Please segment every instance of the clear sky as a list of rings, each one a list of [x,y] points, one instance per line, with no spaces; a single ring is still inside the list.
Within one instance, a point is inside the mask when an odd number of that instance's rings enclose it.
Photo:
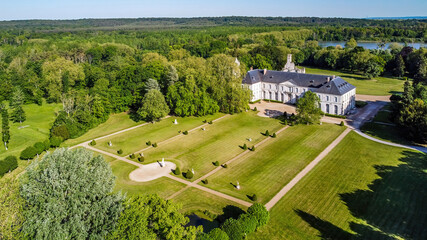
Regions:
[[[427,16],[427,0],[216,0],[212,1],[192,0],[0,0],[0,20],[33,19],[69,19],[92,18],[126,18],[149,17],[188,17],[211,16],[306,16],[329,17],[353,17],[357,18],[376,17],[421,16]]]

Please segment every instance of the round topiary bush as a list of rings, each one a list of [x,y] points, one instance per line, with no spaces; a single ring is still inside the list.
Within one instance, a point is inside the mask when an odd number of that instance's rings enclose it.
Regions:
[[[151,141],[149,141],[145,143],[147,144],[145,145],[150,146],[151,145]]]
[[[181,173],[180,168],[178,167],[176,167],[174,171],[173,171],[175,175],[180,175]]]
[[[253,201],[257,201],[257,195],[255,194],[254,193],[251,197],[252,202]]]
[[[343,120],[342,122],[341,120],[340,126],[344,126],[345,125]]]
[[[268,129],[267,131],[266,129],[265,136],[270,136]]]
[[[253,111],[254,109],[254,111],[258,111],[257,108],[258,107],[254,107]]]
[[[215,166],[219,166],[220,165],[219,161],[215,161],[214,164]]]
[[[213,124],[213,121],[209,121],[208,124]]]
[[[187,130],[183,132],[184,135],[188,135],[188,131]]]
[[[203,182],[201,183],[208,184],[208,179],[205,179],[201,181]]]
[[[35,148],[36,147],[30,146],[28,147],[22,151],[20,155],[20,159],[25,160],[33,159],[37,154],[37,149]]]
[[[138,156],[138,161],[140,162],[144,162],[145,160],[144,156],[140,156],[139,158]]]
[[[120,149],[116,152],[120,155],[123,154],[123,150],[121,149]]]
[[[88,144],[91,146],[95,146],[96,145],[96,141],[94,140],[93,140]]]
[[[188,179],[192,179],[194,175],[191,170],[188,170],[185,175],[186,178]]]
[[[222,166],[223,168],[227,168],[229,166],[227,164],[223,164]]]
[[[276,138],[277,137],[276,133],[273,133],[272,138]]]
[[[154,143],[153,142],[152,147],[156,148],[157,147],[157,143]]]
[[[134,153],[133,153],[129,155],[130,160],[131,159],[135,159],[136,157]]]

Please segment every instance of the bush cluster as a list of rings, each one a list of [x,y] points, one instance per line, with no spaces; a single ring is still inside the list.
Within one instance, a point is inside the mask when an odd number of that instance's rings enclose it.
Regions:
[[[7,173],[12,171],[18,167],[18,162],[16,157],[14,156],[9,156],[2,160],[0,162],[0,177],[4,176]]]
[[[267,224],[269,220],[269,213],[265,207],[265,206],[259,203],[255,203],[248,209],[247,213],[240,215],[238,219],[231,218],[227,219],[222,225],[220,229],[228,235],[229,239],[244,239],[249,234],[256,231],[259,228]]]

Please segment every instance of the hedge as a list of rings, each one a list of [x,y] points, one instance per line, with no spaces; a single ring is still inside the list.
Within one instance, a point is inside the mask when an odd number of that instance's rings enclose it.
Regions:
[[[337,118],[345,119],[348,117],[341,115],[337,115],[333,114],[325,113],[325,117],[326,116]]]
[[[21,159],[26,160],[33,159],[37,154],[37,149],[34,147],[32,146],[30,146],[28,147],[21,152],[20,157]]]
[[[63,141],[61,137],[53,136],[50,139],[50,146],[55,148],[60,146],[60,145],[62,142]]]
[[[45,151],[45,144],[42,142],[38,142],[34,144],[34,148],[36,149],[36,154],[40,154]]]
[[[5,160],[0,161],[0,176],[2,176],[10,171],[12,171],[18,167],[18,162],[16,157],[14,156],[9,156],[4,159]]]

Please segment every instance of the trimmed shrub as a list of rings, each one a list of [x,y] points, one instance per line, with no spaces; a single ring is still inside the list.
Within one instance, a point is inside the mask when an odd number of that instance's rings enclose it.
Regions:
[[[55,148],[59,147],[63,140],[61,137],[58,137],[54,136],[50,138],[50,146],[54,148]]]
[[[192,179],[194,175],[191,170],[188,170],[185,175],[186,178],[188,179]]]
[[[344,121],[341,121],[340,126],[345,126]]]
[[[52,128],[51,135],[54,136],[60,137],[65,140],[70,138],[70,134],[68,128],[64,125],[60,125]]]
[[[207,123],[207,120],[203,120],[203,123]]]
[[[145,145],[150,146],[151,145],[151,141],[149,141],[145,143],[147,144]]]
[[[268,129],[267,131],[266,129],[265,136],[270,136]]]
[[[209,121],[208,124],[213,124],[213,121]]]
[[[201,183],[208,184],[208,179],[205,179],[201,181],[203,182]]]
[[[153,143],[152,146],[152,147],[156,148],[158,146],[157,143]]]
[[[2,176],[10,171],[12,171],[18,167],[18,162],[16,157],[14,156],[9,156],[4,159],[5,160],[0,161],[0,176]]]
[[[129,155],[130,159],[135,159],[136,157],[137,156],[133,153]]]
[[[215,166],[219,166],[220,165],[219,161],[215,161],[214,164]]]
[[[223,164],[222,166],[223,168],[227,168],[229,166],[227,164]]]
[[[180,175],[181,173],[180,168],[178,167],[176,167],[174,171],[173,171],[175,175]]]
[[[188,135],[188,131],[187,130],[183,132],[184,135]]]
[[[145,160],[144,156],[140,156],[139,158],[138,156],[138,161],[140,162],[144,162]]]
[[[243,150],[247,150],[247,147],[246,142],[243,146]]]
[[[123,154],[123,150],[121,149],[120,149],[116,152],[120,155]]]
[[[22,151],[20,155],[20,159],[25,160],[33,159],[37,154],[37,149],[35,148],[36,147],[30,146],[28,147]]]
[[[270,216],[268,211],[264,205],[259,203],[254,203],[250,208],[249,206],[247,213],[250,215],[254,216],[257,222],[257,228],[261,227],[267,224],[269,220]]]
[[[38,142],[34,144],[34,148],[36,149],[36,154],[42,154],[40,153],[44,152],[45,148],[45,144],[42,142]]]
[[[253,201],[257,201],[257,195],[255,194],[254,193],[251,197],[252,202]]]
[[[255,146],[252,146],[250,150],[253,151],[255,151]]]
[[[254,107],[253,111],[258,111],[257,108],[258,107]]]
[[[275,138],[277,137],[276,133],[272,133],[274,134],[270,137]]]
[[[93,140],[88,144],[91,146],[95,146],[96,145],[96,141],[94,140]]]

